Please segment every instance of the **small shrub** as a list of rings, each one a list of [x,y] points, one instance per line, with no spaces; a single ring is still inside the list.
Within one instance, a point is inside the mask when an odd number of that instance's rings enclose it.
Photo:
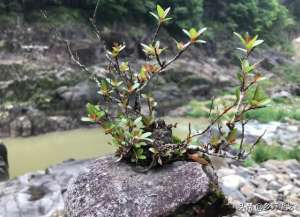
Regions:
[[[224,147],[235,144],[238,136],[236,124],[240,122],[244,128],[247,123],[246,113],[263,107],[270,102],[258,82],[263,76],[255,70],[258,63],[251,63],[249,57],[255,48],[264,42],[256,36],[252,37],[248,34],[242,35],[234,33],[243,46],[237,49],[241,52],[240,61],[240,70],[237,74],[239,85],[235,91],[235,96],[223,99],[217,99],[203,105],[208,108],[208,116],[210,123],[203,131],[193,132],[190,125],[185,139],[181,140],[173,136],[172,129],[177,125],[171,125],[156,117],[156,111],[157,103],[153,97],[151,91],[146,88],[155,77],[164,72],[192,46],[204,44],[203,35],[207,28],[198,29],[192,28],[182,30],[186,37],[185,41],[176,41],[177,52],[171,59],[166,58],[167,48],[162,45],[158,39],[160,31],[166,23],[173,19],[170,16],[170,7],[165,9],[158,4],[155,12],[149,12],[155,18],[157,25],[151,41],[147,43],[140,43],[147,59],[138,71],[134,65],[121,55],[126,48],[126,44],[114,43],[112,48],[107,51],[107,73],[104,78],[98,79],[83,65],[79,61],[71,51],[69,43],[67,43],[72,60],[86,72],[89,72],[99,88],[99,96],[104,103],[99,105],[89,103],[87,106],[88,116],[82,119],[86,121],[96,123],[103,127],[106,133],[112,136],[111,144],[116,147],[116,155],[121,160],[143,166],[147,169],[181,159],[189,159],[205,165],[210,163],[210,156],[228,157],[234,159],[245,159],[250,153],[243,149],[243,139],[239,144],[239,153],[233,156],[223,150]],[[195,148],[190,146],[196,137],[201,136],[217,125],[219,130],[219,136],[213,135],[208,143],[199,145]],[[96,13],[94,13],[92,23],[98,38],[102,38],[95,22]],[[264,134],[264,132],[253,145],[253,147],[258,143]],[[146,106],[148,110],[142,109],[142,104]]]

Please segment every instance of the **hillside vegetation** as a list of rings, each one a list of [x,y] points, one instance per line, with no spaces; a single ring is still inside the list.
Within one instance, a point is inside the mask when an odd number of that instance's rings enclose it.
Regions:
[[[152,0],[107,0],[101,2],[99,7],[98,20],[99,23],[120,23],[130,21],[145,23],[150,24],[152,19],[147,13],[158,3],[164,6],[171,6],[173,12],[173,20],[168,27],[168,31],[179,33],[182,28],[189,28],[193,26],[197,28],[204,25],[210,27],[209,34],[210,41],[217,42],[227,40],[233,31],[248,32],[251,34],[258,34],[266,40],[269,45],[281,45],[286,44],[289,33],[295,31],[296,27],[295,20],[299,19],[299,4],[295,1],[269,0],[230,0],[226,1],[220,0],[190,0],[188,4],[184,1],[176,0],[160,0],[156,1]],[[36,21],[37,15],[42,8],[50,12],[55,11],[57,17],[64,17],[63,21],[72,18],[88,17],[93,13],[97,0],[77,0],[73,1],[65,0],[44,0],[40,1],[28,0],[23,1],[15,0],[9,1],[0,1],[0,7],[1,17],[9,15],[14,16],[18,14],[28,21]],[[58,6],[61,9],[57,10]]]

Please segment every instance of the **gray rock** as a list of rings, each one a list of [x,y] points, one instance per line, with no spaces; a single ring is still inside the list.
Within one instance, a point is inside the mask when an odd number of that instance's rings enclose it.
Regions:
[[[0,183],[0,217],[61,217],[64,211],[64,193],[72,178],[76,177],[81,172],[87,171],[88,160],[74,161],[71,160],[50,168],[45,171],[42,171],[34,173],[30,173],[12,180]]]
[[[79,175],[73,184],[68,187],[65,211],[67,216],[72,217],[91,216],[104,217],[138,217],[142,216],[145,217],[166,216],[176,211],[176,209],[182,206],[198,202],[202,198],[211,190],[210,187],[213,181],[200,164],[193,162],[176,162],[156,170],[152,170],[147,173],[138,173],[134,171],[130,165],[122,162],[117,163],[114,157],[108,156],[97,160],[91,166],[89,172]]]
[[[31,135],[32,133],[32,124],[30,120],[27,116],[21,116],[16,119],[10,124],[10,135],[14,137],[21,136],[26,137]]]
[[[246,143],[251,143],[255,142],[258,137],[265,131],[263,130],[267,130],[266,134],[263,138],[266,143],[271,145],[275,143],[281,144],[284,148],[288,148],[295,147],[299,144],[300,140],[300,128],[299,124],[283,123],[279,122],[261,123],[257,121],[250,121],[247,125],[245,132],[245,139]],[[241,132],[242,129],[240,125],[238,125],[238,130]]]
[[[97,89],[97,85],[95,82],[87,81],[84,81],[80,82],[76,85],[68,88],[64,86],[61,87],[56,90],[55,97],[56,103],[60,104],[65,108],[63,109],[76,108],[85,108],[86,103],[89,102],[96,102],[98,97],[97,93],[98,87]]]
[[[268,185],[267,190],[278,190],[283,186],[281,185],[276,181],[271,181]]]
[[[9,173],[8,169],[9,167],[8,162],[8,158],[7,154],[8,155],[6,146],[0,142],[0,182],[3,181],[7,180],[9,177]]]
[[[238,189],[242,186],[247,183],[246,179],[238,175],[234,174],[232,175],[230,175],[222,177],[221,180],[222,184],[228,188],[234,189]]]
[[[242,193],[237,189],[230,188],[222,184],[221,183],[221,188],[224,194],[229,201],[234,204],[238,204],[235,202],[241,203],[246,201],[246,199]]]

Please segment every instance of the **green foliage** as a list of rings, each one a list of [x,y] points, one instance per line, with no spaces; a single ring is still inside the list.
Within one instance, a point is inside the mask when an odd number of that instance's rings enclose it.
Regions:
[[[259,143],[251,155],[251,159],[255,162],[257,163],[261,163],[268,160],[272,159],[277,160],[282,160],[295,159],[299,161],[300,161],[300,147],[296,147],[291,149],[285,149],[280,146],[276,145],[271,146],[263,143]]]
[[[300,108],[297,108],[292,112],[291,117],[292,118],[296,120],[300,121]]]
[[[278,43],[281,38],[284,33],[284,29],[293,24],[293,21],[289,15],[287,8],[281,4],[279,0],[230,0],[226,1],[220,0],[205,0],[204,3],[204,24],[213,22],[216,23],[226,23],[221,31],[222,33],[227,35],[231,32],[237,30],[241,31],[254,33],[259,34],[265,38],[269,43]],[[212,30],[217,32],[221,29],[216,29]],[[220,28],[219,24],[215,27]]]
[[[248,118],[257,120],[260,122],[264,123],[268,123],[272,121],[283,121],[286,116],[287,118],[287,112],[284,108],[275,106],[270,106],[272,107],[263,108],[259,110],[255,111],[251,111],[247,113],[247,116]]]
[[[192,0],[188,1],[174,0],[106,0],[100,2],[97,18],[100,23],[104,22],[113,23],[123,21],[133,21],[148,22],[152,21],[147,14],[150,9],[154,8],[157,3],[164,8],[170,7],[173,12],[171,17],[166,20],[172,18],[172,24],[181,28],[189,28],[192,26],[198,28],[203,25],[210,26],[210,30],[208,36],[213,40],[228,40],[229,35],[234,31],[248,32],[258,34],[265,38],[268,43],[273,44],[282,45],[287,35],[287,30],[294,26],[293,17],[289,15],[288,9],[282,4],[280,0],[230,0],[226,1],[220,0]],[[9,12],[23,12],[26,19],[37,19],[32,17],[35,12],[39,12],[41,8],[48,10],[58,7],[68,8],[78,10],[83,14],[91,14],[96,6],[97,0],[76,1],[62,0],[57,0],[39,1],[29,0],[23,1],[13,0],[0,3],[0,11]],[[300,17],[297,9],[299,5],[296,0],[292,5],[287,6],[296,17]],[[72,11],[66,11],[58,16],[65,16]],[[173,31],[177,28],[171,28]],[[155,11],[154,14],[159,14]]]
[[[258,143],[253,151],[249,157],[244,162],[243,160],[243,165],[247,167],[252,166],[257,163],[258,164],[262,163],[269,160],[285,160],[294,159],[298,161],[300,161],[300,147],[299,145],[295,147],[291,148],[283,148],[282,146],[278,145],[269,145],[263,142],[259,142],[261,143]],[[233,148],[237,150],[239,149],[238,145],[233,146]]]
[[[300,103],[300,99],[294,97],[293,99],[281,98],[275,98],[270,102],[268,107],[263,108],[255,110],[248,111],[246,114],[246,118],[250,119],[257,120],[262,123],[268,123],[272,121],[284,121],[288,119],[300,120],[300,108],[299,110]],[[201,101],[201,102],[193,100],[194,101],[190,101],[186,107],[187,110],[186,115],[188,116],[197,118],[202,117],[206,118],[209,116],[211,101]],[[220,97],[215,99],[215,103],[219,105],[222,109],[224,104],[228,104],[234,100],[234,96],[228,96]]]
[[[159,0],[158,2],[165,7],[168,6],[173,10],[173,15],[172,15],[176,24],[180,26],[182,28],[188,28],[192,26],[196,27],[197,28],[201,27],[202,22],[203,8],[203,0],[191,0],[187,2],[188,1],[176,0]]]
[[[293,1],[284,1],[284,2],[287,7],[293,14],[296,18],[298,20],[300,20],[300,2],[296,0],[291,0]]]
[[[86,16],[84,12],[78,9],[73,9],[66,7],[61,6],[59,7],[51,8],[47,9],[47,16],[48,16],[47,20],[47,24],[58,28],[62,26],[65,26],[69,24],[76,24],[74,23],[81,24],[86,24],[87,22],[85,18]],[[45,22],[45,20],[41,19],[41,12],[36,10],[32,10],[34,11],[31,11],[24,17],[27,22],[32,23],[41,22]]]

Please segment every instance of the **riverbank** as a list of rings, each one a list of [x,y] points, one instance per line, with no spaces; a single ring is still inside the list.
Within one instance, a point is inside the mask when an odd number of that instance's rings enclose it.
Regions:
[[[20,137],[16,138],[7,138],[2,140],[7,147],[8,151],[8,158],[10,167],[9,169],[11,178],[22,175],[26,173],[45,169],[52,165],[54,165],[68,159],[80,159],[91,158],[114,152],[113,151],[114,147],[109,145],[110,139],[101,128],[96,128],[86,129],[84,128],[75,130],[50,133],[42,135],[24,138]],[[185,138],[188,130],[188,123],[192,123],[193,127],[197,129],[202,128],[207,122],[207,120],[203,119],[172,117],[166,117],[167,122],[173,124],[178,123],[178,127],[174,130],[176,135],[181,138]]]

